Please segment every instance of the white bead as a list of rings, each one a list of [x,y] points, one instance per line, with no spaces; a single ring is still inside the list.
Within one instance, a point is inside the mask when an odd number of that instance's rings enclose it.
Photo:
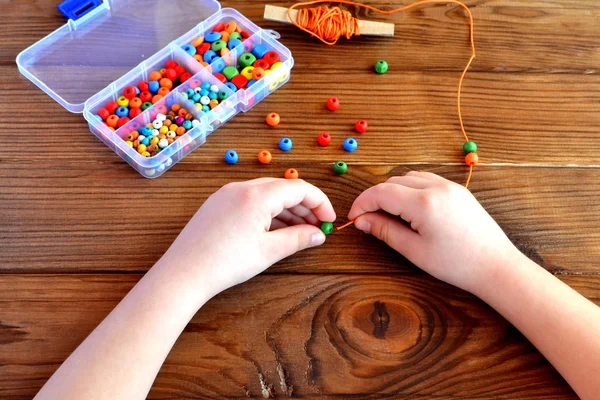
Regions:
[[[166,167],[170,167],[173,163],[172,157],[171,159],[169,156],[165,162]]]
[[[159,135],[160,133],[157,129],[153,129],[152,132],[152,136],[154,137]]]
[[[194,89],[194,91],[197,95],[198,94],[200,93],[202,89],[199,87],[198,87]]]
[[[207,96],[202,96],[200,100],[200,103],[203,105],[208,105],[210,102],[210,98]]]
[[[153,169],[146,169],[145,172],[147,176],[154,176],[156,172],[156,170],[152,168]]]
[[[144,135],[139,135],[137,139],[140,143],[146,138]]]
[[[158,115],[157,113],[156,119],[162,121],[166,120],[166,115],[165,115],[161,113],[159,113]]]
[[[211,85],[210,87],[210,91],[216,93],[220,92],[219,91],[219,89],[217,85]]]
[[[168,140],[163,138],[164,139],[159,140],[158,145],[160,148],[164,148],[168,146],[169,145]]]
[[[200,121],[196,119],[195,119],[193,120],[192,121],[192,127],[196,127],[200,125]]]
[[[172,131],[169,131],[166,135],[167,138],[175,138],[176,136],[176,132]]]
[[[159,165],[157,169],[159,173],[160,172],[161,172],[165,170],[165,164],[160,164],[162,165]]]
[[[153,121],[152,124],[155,129],[159,129],[160,128],[163,126],[163,122],[160,120],[157,119]]]

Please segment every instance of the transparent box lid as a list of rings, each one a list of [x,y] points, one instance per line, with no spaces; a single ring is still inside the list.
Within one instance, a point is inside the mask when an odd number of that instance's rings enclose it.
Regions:
[[[215,0],[105,0],[100,6],[76,21],[70,20],[64,25],[20,53],[17,58],[17,64],[21,73],[68,110],[75,113],[83,112],[86,100],[103,89],[142,62],[219,10],[221,5]]]

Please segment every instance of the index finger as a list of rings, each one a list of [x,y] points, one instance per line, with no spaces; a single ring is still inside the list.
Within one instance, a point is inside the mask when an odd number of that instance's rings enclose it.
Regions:
[[[391,183],[381,183],[366,190],[358,196],[354,202],[348,215],[349,220],[353,220],[365,213],[381,210],[388,212],[390,214],[404,217],[411,220],[417,211],[417,197],[420,190],[397,184]]]

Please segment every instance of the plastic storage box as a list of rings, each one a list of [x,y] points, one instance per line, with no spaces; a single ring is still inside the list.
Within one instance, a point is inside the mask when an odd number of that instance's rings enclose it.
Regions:
[[[289,50],[277,41],[278,35],[274,32],[261,29],[234,9],[222,9],[216,0],[105,0],[101,5],[78,20],[71,21],[23,51],[16,58],[20,72],[69,111],[83,114],[92,132],[146,178],[158,177],[189,153],[204,143],[208,135],[240,111],[246,112],[254,105],[289,80],[293,59]],[[195,76],[173,90],[160,101],[114,132],[96,114],[109,101],[115,101],[127,86],[148,79],[149,72],[162,67],[169,60],[175,60]],[[189,110],[200,123],[153,157],[144,157],[123,140],[123,134],[148,123],[156,116],[158,106],[170,106],[177,103]],[[235,65],[239,57],[253,45],[264,44],[279,54],[282,63],[247,89],[233,92],[213,76],[213,69],[222,68],[224,64]],[[252,35],[243,43],[205,67],[183,50],[182,46],[209,31],[218,23],[232,21]],[[230,96],[216,107],[205,113],[195,107],[181,92],[188,88],[193,79],[211,82]]]

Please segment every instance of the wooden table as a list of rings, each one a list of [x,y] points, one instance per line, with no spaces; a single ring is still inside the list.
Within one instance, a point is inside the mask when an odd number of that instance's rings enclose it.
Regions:
[[[3,1],[3,27],[0,31],[0,383],[0,399],[30,399],[75,347],[87,336],[168,247],[182,227],[210,193],[229,181],[281,175],[289,167],[298,168],[302,177],[322,188],[331,198],[342,223],[353,199],[367,187],[414,169],[434,172],[457,182],[465,181],[467,169],[461,161],[462,142],[455,110],[456,82],[469,53],[464,13],[454,6],[427,7],[384,19],[397,23],[395,38],[358,37],[327,48],[292,27],[262,20],[263,2],[223,0],[223,6],[234,7],[261,26],[278,30],[296,59],[291,81],[248,113],[238,115],[208,138],[208,142],[157,180],[145,180],[90,133],[82,117],[66,111],[19,74],[14,61],[18,52],[66,22],[55,9],[57,0]],[[151,399],[242,397],[374,397],[457,399],[568,399],[577,397],[554,369],[516,329],[476,297],[431,278],[373,238],[350,228],[330,236],[327,244],[284,261],[248,283],[221,294],[202,309],[186,329],[163,366],[151,392]],[[481,165],[476,168],[470,189],[523,252],[594,302],[600,303],[600,71],[600,5],[592,0],[470,0],[476,24],[478,55],[464,85],[464,120],[473,140],[480,146]],[[337,145],[359,118],[367,119],[371,127],[355,153],[347,154]],[[350,171],[346,176],[333,176],[330,163],[340,158],[349,163]],[[263,148],[274,150],[275,159],[268,167],[257,164],[256,153]],[[234,167],[221,161],[225,149],[234,147],[242,160]],[[263,116],[272,110],[280,113],[283,121],[275,130],[266,126]],[[281,136],[293,137],[294,149],[287,155],[275,150]],[[335,114],[323,109],[326,97],[338,95],[343,105]],[[337,144],[318,149],[316,135],[329,130]],[[392,66],[385,76],[372,73],[372,64],[383,57]],[[360,12],[361,18],[380,18]]]

